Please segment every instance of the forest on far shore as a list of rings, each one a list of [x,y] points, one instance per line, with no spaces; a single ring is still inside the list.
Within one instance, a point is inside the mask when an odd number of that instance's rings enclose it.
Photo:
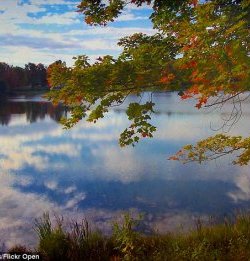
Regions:
[[[37,64],[31,63],[26,64],[24,68],[17,66],[13,66],[3,62],[0,62],[0,95],[14,92],[19,91],[45,90],[48,90],[47,75],[47,70],[46,66],[41,63]]]

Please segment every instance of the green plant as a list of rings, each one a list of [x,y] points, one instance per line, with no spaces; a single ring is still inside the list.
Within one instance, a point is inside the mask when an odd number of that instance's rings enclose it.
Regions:
[[[113,226],[113,238],[116,249],[120,251],[123,256],[125,260],[137,260],[136,256],[139,256],[142,252],[144,247],[140,244],[138,243],[142,241],[141,235],[135,230],[142,218],[140,215],[138,219],[133,219],[128,212],[127,214],[124,214],[124,219],[122,224],[115,222]]]
[[[35,230],[37,233],[39,237],[39,244],[38,249],[45,257],[48,260],[58,261],[63,260],[68,260],[67,255],[69,247],[69,239],[68,235],[64,232],[62,225],[63,225],[63,219],[57,218],[56,221],[56,226],[52,228],[50,217],[48,213],[44,213],[43,217],[35,220]]]

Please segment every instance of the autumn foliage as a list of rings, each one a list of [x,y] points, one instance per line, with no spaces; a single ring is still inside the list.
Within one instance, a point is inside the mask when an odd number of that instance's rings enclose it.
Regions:
[[[152,13],[150,17],[155,28],[159,30],[157,34],[150,36],[139,33],[121,39],[118,43],[124,50],[117,58],[110,56],[104,56],[91,65],[88,62],[88,58],[84,55],[77,58],[73,67],[69,68],[62,62],[53,65],[53,69],[49,69],[49,82],[54,86],[61,86],[60,91],[51,91],[50,98],[55,101],[65,101],[72,109],[72,119],[63,122],[69,127],[90,112],[89,120],[94,122],[105,115],[111,107],[121,104],[130,93],[139,95],[144,91],[163,91],[178,90],[181,95],[181,99],[196,99],[196,105],[198,109],[215,105],[222,105],[229,100],[233,100],[241,94],[250,90],[249,22],[250,18],[250,2],[246,0],[217,0],[203,1],[189,0],[167,1],[157,0],[152,1],[140,0],[129,1],[117,0],[104,2],[100,0],[82,0],[77,10],[84,14],[86,23],[93,25],[105,25],[119,16],[128,2],[137,6],[148,4],[152,4]],[[155,127],[150,124],[150,115],[153,111],[153,106],[147,110],[143,110],[141,106],[148,106],[148,103],[142,104],[129,105],[127,110],[128,118],[132,121],[132,125],[121,134],[120,141],[121,145],[135,144],[142,137],[151,137]],[[238,143],[237,150],[244,153],[248,151],[250,144],[247,137],[243,143]],[[190,159],[187,148],[179,151],[172,159]],[[226,147],[221,147],[221,154],[228,148],[236,149],[228,136],[224,138],[230,142]],[[208,149],[205,142],[196,147],[189,148],[196,151],[203,146],[205,155]],[[210,139],[217,142],[217,136]],[[234,162],[241,164],[243,160]],[[244,160],[244,164],[249,161]]]

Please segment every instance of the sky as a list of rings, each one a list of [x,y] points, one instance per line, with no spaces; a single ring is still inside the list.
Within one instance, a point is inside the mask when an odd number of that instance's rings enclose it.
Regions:
[[[42,63],[48,65],[57,60],[61,60],[65,61],[69,67],[74,63],[71,57],[84,54],[89,56],[91,62],[94,62],[96,58],[107,54],[117,56],[122,49],[116,44],[119,38],[138,32],[150,34],[154,33],[149,17],[152,11],[149,5],[138,8],[129,4],[117,20],[105,27],[95,27],[86,25],[83,15],[77,12],[77,6],[80,0],[0,0],[0,62],[5,62],[11,65],[22,66],[29,62],[38,63]]]

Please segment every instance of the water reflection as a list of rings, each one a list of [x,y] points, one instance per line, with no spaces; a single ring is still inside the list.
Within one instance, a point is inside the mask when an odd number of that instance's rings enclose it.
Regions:
[[[13,99],[1,104],[1,114],[9,115],[8,126],[0,126],[0,209],[0,232],[2,240],[7,244],[20,243],[34,244],[34,233],[31,225],[35,218],[41,216],[44,211],[54,211],[69,218],[80,218],[87,215],[99,228],[105,231],[110,231],[110,221],[120,216],[121,212],[130,210],[136,213],[145,212],[145,223],[149,229],[157,229],[163,232],[177,228],[182,224],[188,227],[194,224],[194,220],[197,216],[207,218],[211,215],[219,217],[232,212],[239,208],[246,209],[250,208],[250,176],[249,167],[238,167],[230,165],[230,158],[226,158],[204,165],[191,164],[187,165],[165,160],[184,144],[193,142],[214,133],[209,127],[210,122],[220,122],[220,112],[209,113],[195,110],[189,104],[179,103],[178,96],[173,93],[156,97],[158,114],[154,115],[153,122],[158,128],[154,139],[148,139],[141,142],[135,148],[129,147],[121,149],[118,144],[118,138],[120,133],[128,124],[123,108],[111,111],[105,118],[95,124],[90,124],[83,121],[70,130],[63,130],[61,125],[57,124],[57,115],[63,115],[67,112],[62,108],[56,108],[37,97],[31,98]],[[248,103],[245,112],[238,126],[232,129],[232,134],[247,133],[249,129]]]
[[[13,116],[15,117],[18,115],[26,115],[27,122],[32,123],[36,122],[38,120],[44,120],[48,115],[53,121],[59,122],[61,118],[67,116],[67,111],[64,105],[60,105],[54,106],[50,103],[41,99],[40,101],[31,101],[33,100],[23,102],[23,99],[16,99],[11,101],[7,99],[1,99],[0,104],[0,125],[8,125],[11,121]]]

